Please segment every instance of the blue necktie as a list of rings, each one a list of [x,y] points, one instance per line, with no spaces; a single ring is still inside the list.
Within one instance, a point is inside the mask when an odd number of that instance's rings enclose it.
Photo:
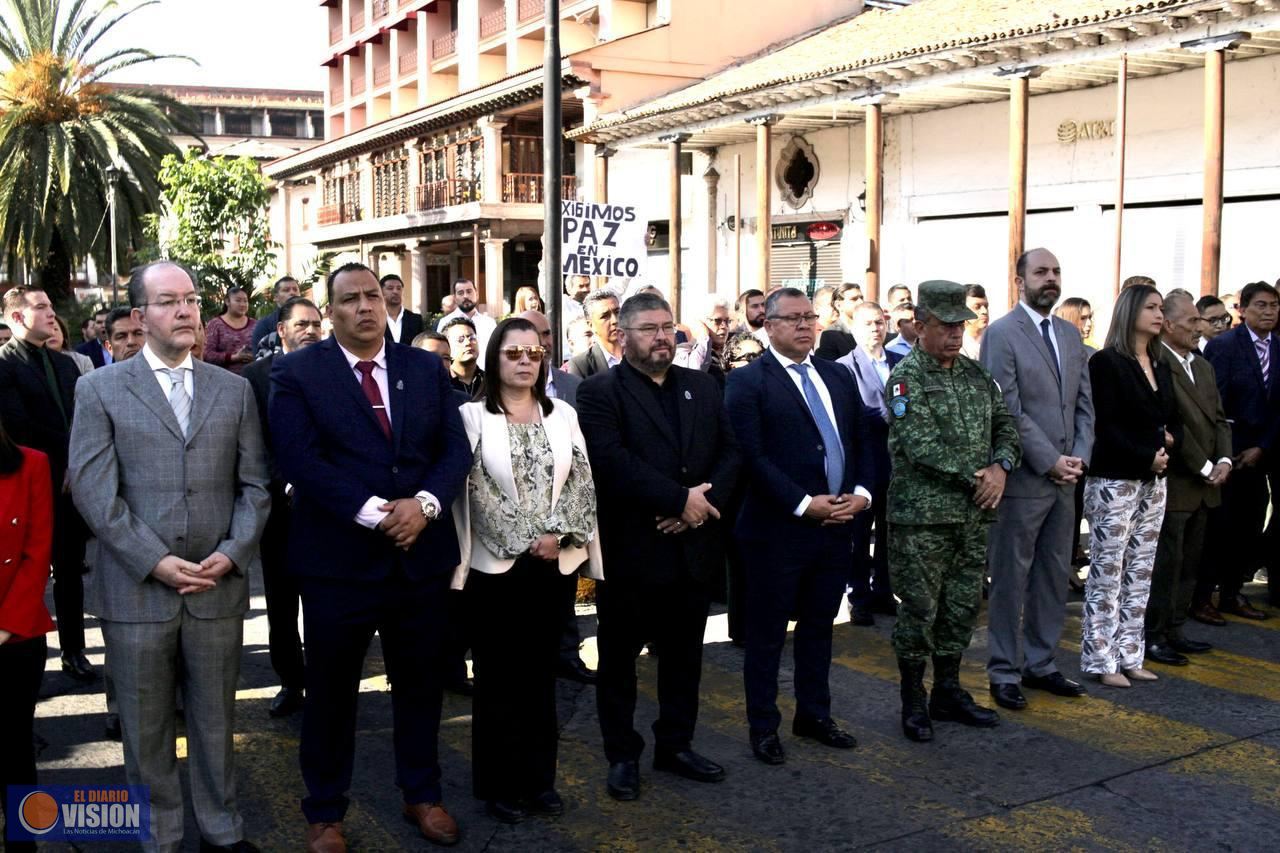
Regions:
[[[838,432],[828,416],[825,407],[816,387],[808,375],[810,365],[799,363],[790,366],[800,373],[805,399],[822,437],[826,458],[826,469],[829,494],[838,495],[842,484],[845,464],[843,449]]]
[[[1051,360],[1057,380],[1061,385],[1061,375],[1057,352],[1050,333],[1050,320],[1046,318],[1041,321],[1040,326],[1042,332],[1043,338],[1051,356]]]

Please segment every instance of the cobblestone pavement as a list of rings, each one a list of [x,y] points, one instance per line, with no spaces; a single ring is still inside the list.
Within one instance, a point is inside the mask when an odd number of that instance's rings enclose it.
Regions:
[[[834,751],[784,735],[788,763],[772,768],[753,760],[747,743],[741,684],[742,651],[726,641],[726,616],[717,609],[708,626],[697,749],[727,766],[728,779],[720,785],[701,785],[642,767],[643,795],[634,803],[616,803],[607,796],[593,688],[560,681],[561,738],[559,787],[568,807],[561,820],[498,825],[470,795],[470,701],[447,695],[441,737],[446,803],[463,828],[462,850],[978,850],[1277,850],[1280,842],[1280,615],[1260,624],[1234,619],[1223,629],[1190,623],[1188,635],[1215,643],[1216,649],[1181,668],[1152,666],[1162,679],[1127,690],[1107,690],[1091,681],[1089,698],[1072,701],[1028,690],[1029,710],[1003,714],[996,730],[974,730],[943,723],[933,744],[911,744],[900,735],[895,664],[888,640],[892,619],[880,616],[874,629],[838,624],[832,678],[834,712],[860,739],[855,751]],[[297,805],[302,789],[296,758],[301,716],[272,721],[266,708],[277,687],[268,663],[266,618],[260,593],[247,621],[236,736],[240,801],[249,837],[268,851],[300,850],[304,824]],[[124,783],[122,748],[102,735],[105,708],[100,683],[80,686],[59,672],[54,633],[36,727],[42,783]],[[432,849],[400,816],[398,792],[393,786],[390,703],[376,639],[362,686],[357,758],[347,832],[353,851]],[[965,661],[964,683],[983,704],[990,704],[984,673],[985,627],[980,627]],[[655,658],[642,659],[638,727],[645,734],[655,712]],[[1069,677],[1078,677],[1079,600],[1074,596],[1059,663]],[[594,617],[583,612],[584,656],[594,666]],[[790,663],[783,662],[783,718],[790,717]],[[92,623],[89,660],[102,664],[101,635]],[[198,850],[198,831],[188,815],[187,848]]]

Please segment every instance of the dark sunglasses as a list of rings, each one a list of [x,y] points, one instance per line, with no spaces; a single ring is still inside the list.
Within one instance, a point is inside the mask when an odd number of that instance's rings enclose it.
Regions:
[[[528,356],[531,362],[535,363],[540,363],[546,353],[546,348],[539,346],[517,345],[519,346],[508,346],[501,349],[502,353],[506,359],[512,362],[517,362],[524,356]]]

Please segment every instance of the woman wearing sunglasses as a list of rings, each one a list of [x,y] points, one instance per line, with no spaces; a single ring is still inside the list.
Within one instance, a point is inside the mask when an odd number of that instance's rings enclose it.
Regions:
[[[482,398],[462,406],[460,411],[475,456],[466,486],[453,511],[462,555],[452,586],[464,590],[471,624],[475,688],[473,704],[473,790],[493,818],[513,824],[530,815],[558,816],[564,806],[554,787],[558,736],[555,699],[555,673],[567,586],[576,583],[574,571],[587,561],[591,577],[601,578],[594,483],[575,411],[562,401],[549,399],[545,393],[548,354],[531,322],[514,316],[498,324],[485,352],[488,371]]]

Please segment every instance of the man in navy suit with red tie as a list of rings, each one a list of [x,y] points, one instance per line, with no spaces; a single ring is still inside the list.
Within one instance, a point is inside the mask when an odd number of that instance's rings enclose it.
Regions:
[[[746,565],[747,629],[744,676],[750,739],[754,755],[766,764],[782,764],[786,758],[777,731],[782,719],[777,704],[779,666],[789,619],[796,619],[794,650],[796,709],[792,733],[835,748],[854,748],[856,740],[831,718],[828,678],[832,652],[832,625],[851,570],[855,517],[870,508],[876,477],[876,465],[863,413],[864,405],[853,375],[843,366],[812,357],[817,317],[808,298],[797,288],[781,288],[766,300],[765,328],[770,340],[770,350],[747,366],[729,373],[725,403],[738,438],[748,478],[745,498],[737,519],[736,536]]]
[[[433,353],[385,341],[386,308],[377,277],[362,264],[347,264],[332,272],[326,283],[334,336],[276,361],[271,376],[270,424],[279,471],[294,497],[288,567],[300,583],[306,641],[306,702],[301,737],[301,769],[309,793],[301,805],[308,822],[307,850],[322,853],[346,851],[342,828],[353,767],[356,702],[363,661],[374,632],[379,632],[388,678],[394,685],[396,783],[403,793],[404,814],[430,841],[449,846],[459,839],[457,826],[442,805],[437,748],[441,703],[448,584],[461,556],[449,510],[470,468],[472,455],[443,364]]]

